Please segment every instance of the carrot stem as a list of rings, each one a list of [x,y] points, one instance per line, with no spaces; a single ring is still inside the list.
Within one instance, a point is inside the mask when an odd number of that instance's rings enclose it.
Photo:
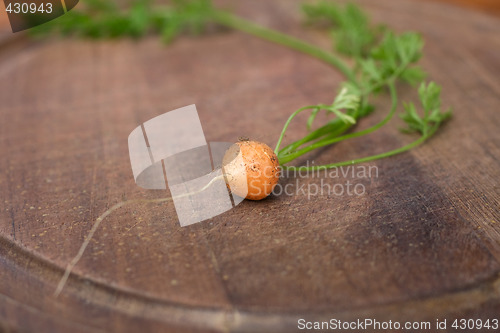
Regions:
[[[302,149],[292,153],[283,155],[284,154],[278,154],[279,161],[282,165],[287,163],[303,155],[312,150],[332,144],[345,140],[362,136],[373,132],[386,124],[392,118],[395,113],[397,106],[397,96],[394,82],[388,83],[388,85],[391,96],[392,101],[392,105],[390,111],[384,119],[375,125],[367,129],[360,131],[344,135],[331,138],[324,139],[314,143]]]
[[[261,26],[237,16],[221,10],[215,10],[213,13],[213,19],[218,23],[234,29],[239,30],[263,39],[291,48],[314,57],[336,67],[350,81],[357,84],[357,79],[354,73],[344,61],[332,53],[310,44],[292,36],[267,28]]]
[[[294,170],[315,171],[322,170],[361,163],[380,159],[402,153],[407,151],[421,144],[431,137],[439,127],[439,124],[437,124],[424,136],[422,136],[418,139],[409,144],[399,148],[386,152],[379,154],[357,159],[350,160],[323,165],[313,166],[309,167],[303,166],[281,166],[287,170]]]

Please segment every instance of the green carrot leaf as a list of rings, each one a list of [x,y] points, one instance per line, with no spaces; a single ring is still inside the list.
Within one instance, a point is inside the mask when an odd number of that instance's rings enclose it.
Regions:
[[[420,67],[416,66],[412,66],[414,67],[409,67],[403,70],[400,75],[400,79],[408,83],[413,86],[422,81],[426,76],[426,74]]]
[[[434,126],[438,126],[447,119],[451,117],[451,108],[444,112],[441,111],[441,87],[434,82],[427,83],[429,84],[422,83],[418,90],[420,100],[423,111],[423,115],[419,115],[414,104],[410,103],[404,104],[405,112],[399,116],[407,124],[408,128],[402,130],[408,132],[415,131],[421,133],[424,137],[429,133]]]
[[[383,30],[381,26],[371,26],[368,17],[357,5],[350,3],[344,6],[328,1],[321,1],[314,4],[307,4],[303,5],[303,10],[306,15],[307,22],[311,24],[314,23],[329,26],[335,49],[344,55],[362,57],[366,56],[373,45],[380,36],[381,31]]]

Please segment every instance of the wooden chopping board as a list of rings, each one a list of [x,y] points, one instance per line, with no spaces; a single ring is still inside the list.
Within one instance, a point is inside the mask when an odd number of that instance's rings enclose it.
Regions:
[[[500,313],[500,212],[499,208],[500,106],[500,20],[446,5],[415,1],[358,1],[377,22],[385,22],[399,31],[414,30],[423,33],[426,43],[423,65],[433,79],[443,85],[443,103],[454,107],[454,117],[427,144],[402,155],[364,165],[378,168],[378,176],[360,179],[351,175],[330,179],[332,184],[361,183],[367,191],[362,195],[273,196],[261,202],[245,202],[234,209],[208,221],[181,229],[172,204],[135,204],[118,210],[104,220],[57,298],[53,294],[66,266],[77,253],[96,218],[112,205],[131,198],[160,198],[167,193],[139,189],[134,183],[128,158],[127,138],[130,131],[143,122],[165,112],[195,102],[208,141],[235,141],[242,135],[274,145],[284,122],[293,109],[313,103],[330,101],[342,78],[336,71],[311,58],[235,31],[198,38],[184,38],[165,48],[156,39],[107,41],[58,40],[29,42],[20,47],[0,51],[1,100],[0,151],[0,331],[70,332],[291,332],[297,329],[297,319],[315,320],[372,318],[395,321],[470,318],[492,319]],[[324,33],[301,26],[297,1],[258,1],[234,3],[235,11],[258,22],[329,48],[329,39]],[[369,137],[349,141],[308,157],[318,163],[338,161],[395,148],[412,139],[397,132],[397,120]],[[360,123],[359,128],[367,128],[383,117],[391,102],[386,95],[376,100],[378,112]],[[293,140],[306,132],[299,121],[286,139]],[[413,98],[413,89],[400,87],[402,100]],[[318,182],[312,177],[299,180],[306,185]]]

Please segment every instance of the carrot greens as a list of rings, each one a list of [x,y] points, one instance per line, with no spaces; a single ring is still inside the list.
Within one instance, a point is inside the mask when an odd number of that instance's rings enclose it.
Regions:
[[[430,138],[445,120],[451,116],[451,110],[441,111],[441,87],[433,82],[423,83],[426,73],[418,65],[424,44],[421,36],[414,32],[397,33],[385,26],[372,24],[366,14],[355,4],[340,5],[330,1],[323,1],[313,4],[307,4],[302,7],[307,24],[327,28],[333,41],[332,51],[328,51],[289,35],[259,25],[213,6],[210,0],[174,0],[168,5],[154,5],[148,1],[135,1],[127,8],[121,8],[109,0],[84,0],[80,10],[73,10],[60,18],[37,28],[38,33],[56,30],[64,34],[74,34],[95,38],[109,38],[125,36],[140,37],[149,34],[159,34],[166,43],[186,32],[198,34],[217,26],[222,26],[241,31],[314,57],[334,67],[344,75],[345,79],[332,103],[305,106],[293,112],[285,123],[274,150],[283,168],[315,170],[370,161],[398,154],[413,148]],[[418,91],[422,112],[418,112],[414,102],[404,103],[401,118],[407,126],[402,132],[416,132],[420,136],[408,145],[392,150],[362,158],[308,167],[286,165],[299,157],[316,149],[372,133],[388,123],[397,111],[399,104],[397,88],[403,83],[414,85],[420,83]],[[391,106],[386,115],[379,123],[365,130],[350,132],[359,120],[375,111],[370,101],[383,91],[388,91],[391,99]],[[282,146],[290,124],[299,113],[310,113],[306,124],[309,131],[305,136]],[[332,118],[315,129],[316,117],[322,111]]]

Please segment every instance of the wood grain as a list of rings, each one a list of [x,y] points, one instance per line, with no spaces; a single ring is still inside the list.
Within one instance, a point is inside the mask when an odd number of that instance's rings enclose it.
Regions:
[[[500,3],[496,0],[426,0],[429,1],[436,1],[448,3],[464,7],[465,8],[482,11],[482,12],[497,16],[500,15]]]
[[[302,55],[237,32],[229,32],[179,40],[165,48],[155,39],[96,42],[72,39],[31,42],[1,58],[0,191],[0,331],[73,332],[159,332],[291,332],[297,329],[297,318],[312,320],[374,318],[381,320],[425,320],[465,318],[492,318],[500,313],[499,135],[500,65],[500,22],[493,18],[446,5],[411,1],[359,1],[377,21],[382,21],[399,30],[419,30],[427,40],[423,65],[443,87],[445,105],[453,105],[456,115],[430,142],[408,153],[366,165],[378,167],[379,177],[359,179],[351,175],[328,180],[331,184],[362,183],[367,190],[363,196],[275,196],[261,202],[244,202],[232,211],[191,227],[179,228],[173,204],[136,204],[117,211],[103,222],[59,297],[52,296],[68,262],[74,257],[97,216],[116,203],[133,198],[160,198],[167,193],[141,190],[134,184],[128,159],[127,136],[140,123],[169,110],[196,102],[208,141],[234,141],[242,135],[273,145],[285,120],[292,111],[311,102],[329,102],[342,77],[326,65]],[[232,6],[239,14],[327,47],[330,40],[321,32],[302,28],[295,1],[241,1]],[[397,132],[398,120],[367,138],[350,141],[308,157],[318,163],[342,160],[397,147],[412,139]],[[359,129],[370,126],[383,116],[391,101],[385,95],[376,101],[379,112],[359,123]],[[296,123],[286,140],[297,138],[306,130]],[[403,100],[414,97],[413,89],[401,87]],[[299,179],[301,185],[316,184],[317,178]],[[287,178],[282,184],[293,184],[297,178]]]

